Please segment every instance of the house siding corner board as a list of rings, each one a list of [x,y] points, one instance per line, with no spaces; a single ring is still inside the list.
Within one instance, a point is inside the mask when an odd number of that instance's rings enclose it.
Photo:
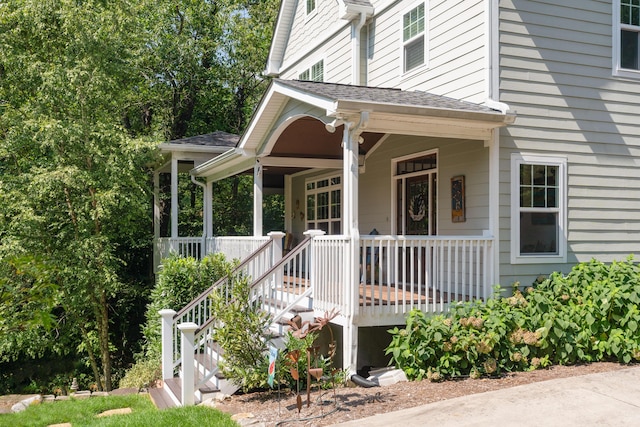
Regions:
[[[640,118],[640,81],[612,76],[612,1],[576,0],[563,2],[511,0],[500,2],[500,81],[501,99],[519,114],[515,124],[501,130],[500,171],[500,242],[501,284],[516,280],[528,286],[538,274],[547,274],[553,270],[568,271],[573,264],[596,258],[603,261],[621,260],[640,250],[640,172]],[[510,199],[511,153],[527,153],[542,156],[564,156],[567,161],[567,264],[554,264],[511,265],[509,259],[511,233],[510,226]]]
[[[484,76],[485,61],[484,56],[484,2],[480,0],[460,2],[432,1],[427,1],[427,66],[420,67],[412,72],[402,76],[400,53],[401,53],[400,22],[406,9],[416,3],[409,1],[397,2],[374,17],[373,25],[375,33],[369,43],[372,48],[368,55],[369,59],[368,66],[369,70],[368,84],[373,86],[390,87],[398,87],[409,90],[421,90],[478,103],[485,101]]]

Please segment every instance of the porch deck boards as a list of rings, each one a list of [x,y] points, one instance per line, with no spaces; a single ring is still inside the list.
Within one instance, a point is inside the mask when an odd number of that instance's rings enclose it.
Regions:
[[[421,304],[460,301],[469,301],[469,296],[467,295],[444,292],[436,289],[424,287],[410,289],[406,288],[401,285],[373,283],[361,283],[359,287],[359,306],[365,306],[384,305]],[[303,293],[309,286],[309,279],[292,276],[284,276],[282,285],[277,289],[282,291],[297,295]]]
[[[359,296],[359,306],[386,305],[417,304],[434,303],[460,301],[464,301],[468,300],[468,296],[444,292],[430,288],[410,289],[405,289],[401,286],[397,286],[393,284],[381,284],[377,283],[371,284],[360,283]]]

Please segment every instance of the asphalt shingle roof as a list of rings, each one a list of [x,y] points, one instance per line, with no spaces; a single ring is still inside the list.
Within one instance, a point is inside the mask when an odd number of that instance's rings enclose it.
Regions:
[[[216,132],[173,140],[167,142],[168,144],[183,145],[194,145],[214,147],[235,147],[240,137],[237,135],[221,131],[216,131]]]
[[[464,101],[457,100],[453,98],[437,95],[422,91],[405,91],[394,88],[386,88],[358,86],[330,83],[306,81],[275,79],[278,83],[319,96],[334,100],[377,103],[382,104],[457,110],[481,113],[494,113],[498,111],[485,106]]]

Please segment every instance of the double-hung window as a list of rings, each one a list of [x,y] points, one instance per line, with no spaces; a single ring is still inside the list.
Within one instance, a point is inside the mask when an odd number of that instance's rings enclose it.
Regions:
[[[402,15],[402,52],[403,72],[405,73],[420,67],[426,63],[426,47],[427,43],[426,36],[426,10],[425,3],[422,2]]]
[[[614,3],[614,24],[618,27],[614,29],[614,64],[616,74],[628,76],[640,77],[640,0],[616,0]]]
[[[566,159],[561,158],[512,154],[512,258],[512,263],[531,263],[562,262],[566,261],[565,177]]]
[[[298,79],[305,81],[313,81],[320,82],[324,81],[324,62],[325,61],[321,60],[316,63],[310,68],[305,70],[300,73]]]

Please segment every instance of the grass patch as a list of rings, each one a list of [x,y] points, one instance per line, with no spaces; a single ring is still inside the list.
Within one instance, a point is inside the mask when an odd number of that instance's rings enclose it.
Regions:
[[[237,427],[236,423],[231,420],[230,416],[214,409],[196,406],[166,409],[161,411],[156,408],[147,395],[129,395],[125,396],[93,397],[88,399],[74,399],[31,406],[23,412],[12,414],[0,414],[0,424],[15,427],[37,427],[63,423],[71,423],[73,427],[90,426],[109,427],[162,426],[166,425],[195,426],[212,425],[224,427]],[[105,411],[119,408],[131,408],[132,414],[117,415],[101,418],[95,416]]]

